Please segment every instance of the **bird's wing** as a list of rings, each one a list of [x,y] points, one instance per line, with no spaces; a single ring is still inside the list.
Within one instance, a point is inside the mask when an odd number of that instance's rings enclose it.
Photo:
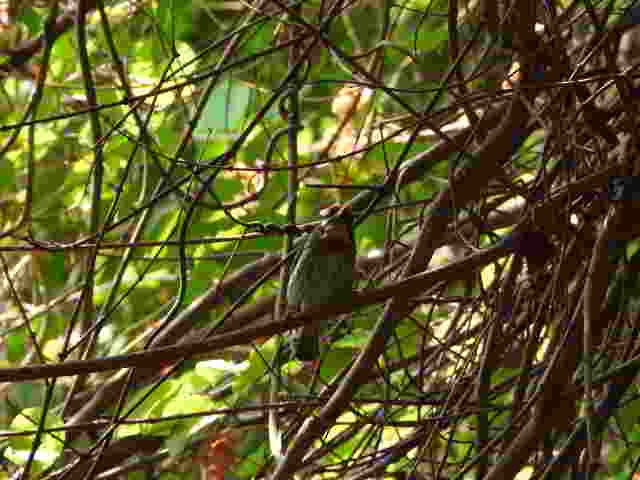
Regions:
[[[306,234],[300,253],[296,256],[294,266],[289,278],[287,289],[287,303],[290,305],[303,305],[305,302],[305,292],[308,292],[310,284],[309,274],[308,270],[313,262],[313,258],[317,253],[318,247],[321,240],[321,234],[319,230],[315,230]]]
[[[328,305],[336,303],[344,303],[349,301],[352,294],[355,277],[355,267],[352,254],[333,254],[325,255],[323,259],[318,259],[314,262],[313,271],[309,274],[312,291],[312,297],[307,302],[316,305]]]

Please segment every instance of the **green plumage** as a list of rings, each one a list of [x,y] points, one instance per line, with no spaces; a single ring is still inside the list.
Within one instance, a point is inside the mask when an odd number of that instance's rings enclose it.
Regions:
[[[356,254],[352,228],[353,223],[350,210],[343,208],[334,216],[303,237],[303,246],[295,261],[287,287],[288,310],[301,311],[310,306],[326,306],[351,303],[355,278],[355,264]],[[306,361],[318,359],[319,353],[319,340],[320,330],[318,326],[304,326],[302,332],[294,337],[294,349],[297,358]]]

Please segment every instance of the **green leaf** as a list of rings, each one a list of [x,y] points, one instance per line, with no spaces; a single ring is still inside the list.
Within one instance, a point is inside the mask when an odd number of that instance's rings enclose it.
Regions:
[[[65,263],[65,254],[61,252],[51,252],[45,256],[43,264],[44,268],[44,274],[46,279],[56,283],[53,284],[63,284],[66,278]]]
[[[3,335],[5,342],[5,347],[7,351],[7,359],[14,361],[18,361],[25,353],[25,347],[28,343],[27,336],[27,332],[24,330],[13,330],[7,336]]]
[[[235,132],[240,128],[247,112],[247,108],[254,92],[244,83],[226,78],[215,91],[208,101],[194,133],[195,137],[204,141],[215,133],[220,132]]]
[[[158,0],[158,6],[154,12],[159,21],[163,33],[171,40],[184,40],[188,38],[192,30],[193,18],[193,11],[191,2],[188,0],[183,1],[165,0]]]
[[[30,7],[21,5],[21,6],[18,10],[18,14],[17,21],[27,26],[30,34],[34,36],[38,34],[42,31],[44,23],[44,17],[38,14],[36,10]]]
[[[0,187],[4,190],[8,190],[7,186],[12,189],[15,188],[15,174],[13,164],[5,159],[0,162]]]
[[[127,411],[133,405],[138,405],[132,414],[144,418],[150,418],[161,417],[168,404],[179,394],[182,387],[181,382],[174,380],[164,382],[155,388],[151,387],[141,389],[132,399],[127,407]],[[168,422],[162,422],[160,423],[144,425],[124,425],[119,428],[117,432],[118,439],[133,435],[155,433],[164,433],[169,431],[172,425]],[[144,401],[139,405],[136,404],[144,397]],[[149,391],[153,388],[153,390],[149,395]]]
[[[233,390],[235,395],[241,398],[257,386],[264,382],[268,371],[267,365],[271,364],[277,350],[277,342],[275,337],[272,338],[252,351],[249,356],[249,367],[241,374],[237,376],[233,383]]]
[[[54,463],[63,450],[66,434],[62,431],[51,433],[43,433],[34,457],[36,470],[40,471]],[[19,465],[23,465],[28,458],[33,447],[34,434],[8,438],[9,447],[3,452],[7,458]],[[16,432],[31,431],[37,430],[38,426],[44,413],[42,407],[34,407],[25,409],[13,419],[9,427],[10,431]],[[49,411],[44,422],[44,428],[51,429],[63,426],[64,422],[61,418]]]
[[[323,357],[320,369],[320,374],[321,378],[333,378],[338,373],[344,369],[345,365],[349,365],[353,362],[355,355],[354,351],[342,349],[332,349],[327,355]]]

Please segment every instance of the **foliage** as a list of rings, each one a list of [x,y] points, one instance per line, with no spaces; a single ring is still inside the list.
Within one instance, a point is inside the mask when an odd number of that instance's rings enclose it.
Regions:
[[[9,0],[0,6],[0,257],[3,306],[0,316],[0,453],[6,478],[162,478],[166,479],[333,478],[546,478],[554,475],[637,477],[638,269],[636,104],[635,53],[637,6],[617,0],[601,5],[468,2],[427,1],[273,2],[134,0],[55,2]],[[320,211],[337,201],[354,211],[358,284],[350,305],[313,305],[298,312],[286,309],[286,281],[302,242],[300,236],[316,227]],[[310,321],[319,326],[322,357],[302,363],[292,355],[290,337],[297,328]],[[328,292],[339,280],[330,278],[317,291]]]

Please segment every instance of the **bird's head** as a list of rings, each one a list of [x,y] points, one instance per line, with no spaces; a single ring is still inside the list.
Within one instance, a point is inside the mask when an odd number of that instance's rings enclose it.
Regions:
[[[351,207],[348,205],[335,204],[321,211],[321,215],[327,219],[322,224],[322,236],[325,240],[325,244],[329,251],[351,251],[354,249],[353,224],[353,215]]]
[[[346,224],[350,226],[353,224],[353,213],[350,204],[342,204],[336,203],[324,209],[319,214],[326,219],[323,225],[338,224]]]

